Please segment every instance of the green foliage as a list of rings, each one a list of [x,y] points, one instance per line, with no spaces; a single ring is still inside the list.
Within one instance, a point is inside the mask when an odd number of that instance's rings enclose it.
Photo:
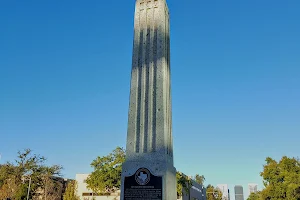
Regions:
[[[202,174],[201,176],[198,174],[195,175],[195,180],[198,184],[203,185],[205,180],[205,178]]]
[[[193,185],[193,181],[197,182],[199,184],[203,185],[205,178],[202,174],[201,176],[198,174],[195,175],[194,180],[193,180],[187,176],[182,173],[177,171],[176,175],[177,185],[177,197],[179,197],[183,195],[183,191],[186,191],[184,192],[189,193],[190,189]]]
[[[256,192],[258,193],[251,193],[247,199],[248,200],[261,200],[261,196],[260,192]]]
[[[14,198],[17,200],[21,200],[26,199],[27,195],[28,187],[28,185],[23,184],[19,186],[15,192]]]
[[[300,200],[300,163],[298,159],[293,158],[289,158],[285,156],[278,162],[277,162],[270,157],[266,158],[266,165],[264,165],[264,170],[261,174],[265,188],[261,193],[262,199],[267,200],[269,199],[276,200],[286,199],[291,200]]]
[[[49,192],[50,190],[52,195],[54,191],[49,187],[51,182],[49,181],[45,184],[44,180],[54,175],[59,175],[62,167],[55,165],[50,167],[45,165],[46,158],[32,153],[31,149],[26,149],[22,152],[18,152],[18,156],[14,163],[9,162],[3,165],[0,165],[0,199],[5,198],[9,198],[17,200],[26,199],[29,184],[29,180],[31,179],[30,198],[32,198],[34,193],[38,189],[43,189],[48,186]]]
[[[80,200],[80,199],[76,194],[77,189],[77,185],[76,181],[70,181],[67,185],[67,187],[63,197],[63,200]]]
[[[190,178],[189,180],[189,177],[180,172],[176,172],[177,188],[177,195],[178,197],[182,196],[182,194],[183,188],[187,194],[192,186],[192,182]]]
[[[209,184],[206,188],[206,199],[209,200],[222,200],[222,193],[219,189],[215,188],[211,185]]]
[[[95,159],[91,164],[91,166],[95,169],[87,179],[86,181],[87,185],[88,188],[95,192],[100,194],[103,193],[110,193],[120,188],[121,180],[122,164],[125,160],[125,152],[123,148],[119,147],[117,147],[113,152],[106,156],[100,157],[100,156]]]

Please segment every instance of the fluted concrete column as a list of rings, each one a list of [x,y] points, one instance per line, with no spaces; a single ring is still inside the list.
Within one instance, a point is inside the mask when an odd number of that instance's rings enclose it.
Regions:
[[[147,168],[150,172],[156,176],[161,176],[163,183],[163,195],[162,199],[176,200],[176,181],[175,177],[176,171],[173,165],[172,119],[170,67],[170,24],[168,7],[165,0],[136,0],[134,27],[134,39],[132,65],[130,95],[126,153],[126,161],[123,165],[122,180],[122,196],[124,196],[124,178],[133,175],[139,168]]]

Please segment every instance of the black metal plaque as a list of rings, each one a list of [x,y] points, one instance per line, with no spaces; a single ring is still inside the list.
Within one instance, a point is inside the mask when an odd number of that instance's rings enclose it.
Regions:
[[[133,176],[125,177],[124,184],[124,200],[162,200],[162,177],[160,176],[154,176],[148,169],[144,168],[140,168]]]

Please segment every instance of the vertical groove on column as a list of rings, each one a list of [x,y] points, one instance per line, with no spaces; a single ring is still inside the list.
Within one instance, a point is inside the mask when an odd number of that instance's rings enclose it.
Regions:
[[[154,23],[154,1],[153,4],[150,14],[150,18],[152,23],[149,24],[149,48],[149,88],[148,99],[149,103],[148,110],[148,152],[151,152],[152,150],[152,143],[153,129],[152,125],[153,119],[153,111],[152,113],[153,107],[153,97],[152,99],[153,91],[153,47]]]
[[[165,135],[166,137],[165,130],[165,96],[164,92],[165,88],[164,81],[165,74],[164,63],[165,65],[164,58],[164,11],[164,0],[160,0],[158,1],[157,18],[157,30],[158,28],[157,35],[158,33],[157,40],[157,75],[156,79],[157,83],[156,88],[156,139],[156,151],[159,151],[159,154],[163,154],[162,155],[166,154],[166,145],[165,140],[166,142]]]
[[[140,123],[141,109],[141,105],[142,101],[141,96],[142,91],[141,84],[142,72],[141,68],[142,61],[141,63],[141,58],[143,47],[143,30],[141,27],[141,11],[138,12],[140,12],[139,21],[139,30],[138,30],[140,34],[139,41],[138,61],[137,71],[138,75],[138,83],[137,88],[138,92],[137,103],[137,110],[136,129],[136,153],[139,153],[140,149]]]
[[[142,89],[141,98],[141,102],[140,127],[141,136],[140,145],[140,153],[142,153],[144,149],[144,141],[145,135],[146,135],[144,131],[145,121],[144,114],[145,116],[145,104],[146,100],[145,95],[146,87],[146,59],[145,59],[147,54],[146,49],[146,40],[147,24],[146,26],[147,20],[147,6],[145,1],[144,5],[144,9],[142,11],[142,24],[143,24],[142,28],[143,32],[142,37],[143,35],[142,52],[142,62],[141,66],[142,74],[142,83],[141,87]]]
[[[137,91],[138,77],[138,66],[139,36],[139,9],[138,5],[136,5],[135,14],[134,31],[133,52],[132,61],[131,82],[130,96],[129,109],[128,125],[127,136],[128,137],[127,141],[127,145],[126,152],[128,152],[128,155],[136,151],[136,131],[137,109],[137,105],[138,99],[137,95],[138,89]]]
[[[157,89],[156,91],[157,83],[157,51],[158,33],[158,16],[157,12],[158,8],[154,8],[154,30],[153,49],[153,96],[152,100],[153,104],[152,117],[152,151],[155,152],[156,150],[156,138],[157,140],[156,133],[157,133],[156,126],[156,95]]]
[[[168,88],[168,84],[167,57],[167,46],[166,39],[167,41],[166,35],[167,37],[166,16],[166,10],[165,3],[162,9],[163,9],[162,26],[162,48],[163,46],[162,53],[162,61],[163,83],[163,106],[164,112],[163,116],[164,120],[164,127],[163,132],[164,136],[163,138],[164,142],[163,142],[166,153],[167,154],[169,154],[168,137],[168,94],[167,96]]]
[[[148,120],[149,98],[149,69],[150,65],[149,61],[150,43],[150,26],[151,20],[149,15],[151,10],[147,8],[146,15],[146,30],[147,28],[146,35],[146,49],[145,66],[145,74],[146,78],[145,89],[145,107],[144,118],[145,116],[144,123],[144,146],[143,151],[145,154],[148,150],[148,133],[149,135],[148,128]]]
[[[170,70],[169,61],[169,41],[168,43],[169,37],[169,30],[168,11],[166,6],[165,11],[166,20],[165,25],[166,27],[165,36],[166,50],[165,48],[166,56],[166,67],[167,75],[166,79],[167,85],[166,91],[167,105],[166,104],[167,108],[167,142],[168,150],[167,154],[169,155],[171,154],[170,137],[170,100],[170,73],[169,68]]]

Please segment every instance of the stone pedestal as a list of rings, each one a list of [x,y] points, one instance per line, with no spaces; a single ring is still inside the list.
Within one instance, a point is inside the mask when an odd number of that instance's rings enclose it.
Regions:
[[[165,0],[136,0],[136,4],[134,30],[134,42],[131,81],[129,112],[126,151],[126,160],[123,165],[121,193],[121,200],[156,200],[160,199],[167,200],[176,200],[176,170],[173,165],[172,115],[171,108],[170,49],[170,38],[169,11]]]
[[[166,163],[157,163],[149,161],[142,162],[138,161],[136,162],[126,162],[123,166],[122,181],[121,200],[131,199],[129,198],[125,198],[131,196],[131,198],[136,197],[136,199],[144,200],[148,199],[155,200],[177,200],[176,185],[176,170],[173,166]],[[127,196],[125,195],[126,191],[124,187],[125,186],[124,182],[125,178],[136,175],[136,172],[140,169],[148,169],[151,175],[157,176],[153,178],[151,176],[150,180],[154,179],[156,180],[144,185],[147,187],[141,188],[134,188],[136,193],[137,190],[139,190],[139,194],[147,193],[146,197],[142,197],[134,194],[128,195],[127,191]],[[136,186],[141,186],[137,183],[129,186],[129,187]],[[159,182],[159,181],[161,181],[161,187]],[[155,193],[155,195],[152,194]],[[151,194],[151,196],[148,195]],[[142,188],[142,192],[141,191]]]

